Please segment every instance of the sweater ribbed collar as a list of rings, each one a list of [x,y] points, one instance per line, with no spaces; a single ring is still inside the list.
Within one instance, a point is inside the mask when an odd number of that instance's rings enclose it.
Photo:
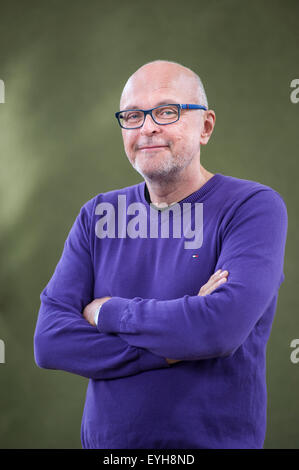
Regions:
[[[222,173],[215,173],[208,181],[197,190],[178,202],[179,204],[188,203],[198,202],[202,199],[209,193],[219,184],[223,177]],[[146,204],[150,205],[150,198],[148,190],[145,181],[144,181],[139,184],[139,191],[142,201]]]

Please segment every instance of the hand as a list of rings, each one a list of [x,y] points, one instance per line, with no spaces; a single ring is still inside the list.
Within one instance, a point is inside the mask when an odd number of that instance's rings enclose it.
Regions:
[[[83,311],[83,316],[92,326],[96,326],[95,322],[94,321],[94,315],[97,308],[111,298],[112,297],[103,297],[101,298],[97,298],[95,299],[90,303],[86,305]]]
[[[166,358],[166,360],[168,364],[171,364],[182,361],[180,360],[170,359]]]
[[[209,294],[215,290],[218,286],[226,282],[227,280],[228,271],[226,270],[222,271],[220,268],[218,271],[211,276],[207,283],[202,286],[198,294],[196,295],[200,296],[204,296]]]
[[[198,294],[196,295],[200,296],[204,296],[209,294],[215,290],[218,286],[226,282],[228,274],[227,270],[222,271],[220,268],[218,271],[211,276],[207,283],[202,286]],[[167,357],[166,360],[168,364],[172,364],[176,362],[180,362],[180,360],[168,359]]]

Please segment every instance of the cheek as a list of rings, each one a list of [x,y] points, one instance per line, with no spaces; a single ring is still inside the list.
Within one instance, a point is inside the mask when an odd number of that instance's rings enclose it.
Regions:
[[[189,137],[187,137],[187,133],[181,132],[180,134],[175,136],[175,140],[173,143],[173,155],[176,155],[180,157],[183,155],[187,156],[191,156],[198,151],[198,135],[194,134],[189,135],[188,133]]]
[[[128,154],[131,158],[134,152],[134,147],[136,139],[131,135],[128,135],[123,139],[124,145],[125,150],[127,154]]]
[[[173,146],[174,150],[177,150],[179,154],[180,152],[188,147],[188,143],[184,135],[184,133],[180,133],[175,136],[175,141],[174,139]]]

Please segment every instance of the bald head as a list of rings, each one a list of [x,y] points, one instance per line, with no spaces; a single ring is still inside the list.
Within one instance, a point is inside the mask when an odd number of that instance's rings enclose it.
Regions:
[[[149,83],[157,89],[162,88],[166,89],[169,84],[174,85],[179,88],[183,87],[188,88],[191,102],[195,104],[204,104],[208,109],[208,103],[205,91],[200,77],[190,69],[182,65],[175,62],[163,60],[154,60],[156,61],[149,62],[138,68],[136,72],[130,76],[125,85],[120,100],[120,108],[122,110],[127,97],[133,93],[137,94],[139,89],[144,91]]]

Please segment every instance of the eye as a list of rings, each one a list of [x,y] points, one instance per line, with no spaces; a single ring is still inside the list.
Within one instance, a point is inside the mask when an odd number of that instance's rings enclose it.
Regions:
[[[160,117],[161,118],[171,118],[177,115],[177,108],[171,107],[164,107],[160,108],[157,108],[156,111],[156,115]]]
[[[129,113],[125,113],[124,115],[124,119],[127,121],[131,121],[138,120],[142,118],[142,112],[131,112]]]
[[[170,116],[168,115],[175,114],[175,110],[174,109],[166,108],[168,109],[163,109],[161,114],[164,114]]]

